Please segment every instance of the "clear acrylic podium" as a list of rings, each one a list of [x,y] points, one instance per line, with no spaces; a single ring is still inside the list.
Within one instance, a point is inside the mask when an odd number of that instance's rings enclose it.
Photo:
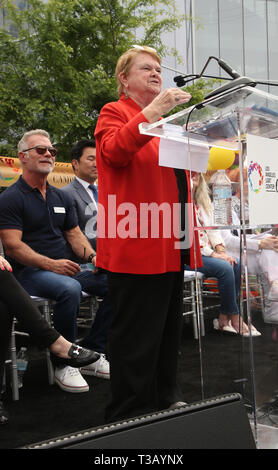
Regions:
[[[194,365],[199,371],[200,396],[195,399],[206,399],[223,393],[238,392],[243,396],[254,430],[255,438],[259,448],[260,442],[258,430],[262,425],[278,427],[278,324],[265,322],[262,314],[265,299],[261,299],[255,306],[248,265],[248,257],[246,243],[246,235],[251,232],[273,230],[278,222],[278,157],[276,169],[275,156],[278,156],[278,97],[269,94],[245,84],[233,87],[198,104],[176,113],[153,124],[143,123],[139,125],[141,133],[157,137],[170,143],[174,141],[184,146],[184,154],[188,156],[184,168],[194,170],[195,148],[217,148],[234,150],[238,158],[237,164],[240,169],[240,225],[226,227],[206,227],[207,230],[215,229],[230,230],[238,229],[241,242],[240,258],[242,271],[242,284],[239,302],[241,315],[249,326],[249,337],[235,336],[227,336],[215,332],[212,327],[213,311],[204,312],[206,323],[205,337],[200,335],[200,303],[197,295],[197,305],[199,332],[195,354],[190,355],[189,361],[196,361]],[[255,179],[252,184],[254,161],[259,162],[260,158],[264,159],[260,166],[262,175],[261,180]],[[250,333],[253,322],[261,332],[262,337],[252,337]],[[271,206],[270,216],[261,209],[256,212],[256,204],[260,197],[261,208]],[[244,190],[244,168],[248,169],[248,196]],[[251,162],[248,154],[249,142],[253,152]],[[265,195],[258,185],[263,181]],[[252,224],[251,209],[256,222]],[[258,138],[258,154],[256,154],[257,139]],[[277,306],[277,322],[278,322],[278,301]],[[250,208],[250,220],[249,214],[246,208]],[[269,143],[275,146],[268,148]],[[194,230],[199,230],[195,225]]]

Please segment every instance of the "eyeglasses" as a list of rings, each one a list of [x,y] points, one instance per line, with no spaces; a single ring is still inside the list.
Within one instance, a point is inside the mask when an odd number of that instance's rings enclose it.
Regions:
[[[145,51],[144,47],[146,47],[151,50],[157,53],[156,49],[153,48],[149,46],[133,45],[130,47],[140,50]]]
[[[53,148],[55,147],[39,146],[34,146],[36,147],[29,148],[22,151],[22,152],[26,152],[32,150],[32,149],[36,150],[36,152],[40,155],[44,155],[48,150],[52,157],[55,157],[57,153],[57,149]]]

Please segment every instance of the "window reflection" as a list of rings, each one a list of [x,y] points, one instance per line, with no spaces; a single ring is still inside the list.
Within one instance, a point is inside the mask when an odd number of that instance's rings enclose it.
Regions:
[[[223,59],[242,74],[262,80],[276,80],[278,75],[278,64],[276,59],[278,50],[278,33],[277,29],[278,15],[278,5],[277,1],[257,0],[212,0],[208,2],[204,0],[194,0],[195,15],[202,24],[201,28],[195,28],[195,55],[197,72],[201,70],[209,56],[214,55]],[[207,70],[207,74],[226,76],[224,72],[218,69],[217,64],[212,61]],[[267,91],[274,94],[278,94],[278,87],[268,87]],[[266,87],[257,86],[262,89]]]

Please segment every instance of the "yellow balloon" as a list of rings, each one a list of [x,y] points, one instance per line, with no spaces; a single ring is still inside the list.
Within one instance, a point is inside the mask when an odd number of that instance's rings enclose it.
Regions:
[[[230,167],[233,163],[235,159],[235,151],[228,149],[212,147],[210,150],[207,170],[213,171],[212,170],[226,169]]]

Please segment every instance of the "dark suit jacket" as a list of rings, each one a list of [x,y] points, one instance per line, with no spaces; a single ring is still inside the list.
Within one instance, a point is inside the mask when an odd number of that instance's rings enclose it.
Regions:
[[[90,198],[87,192],[80,182],[74,177],[74,180],[66,186],[61,189],[68,193],[74,203],[78,219],[79,225],[82,231],[86,236],[90,242],[95,251],[96,249],[96,233],[97,211],[95,205]],[[77,261],[76,257],[71,251],[71,259]],[[84,262],[84,260],[78,260],[80,262]]]

